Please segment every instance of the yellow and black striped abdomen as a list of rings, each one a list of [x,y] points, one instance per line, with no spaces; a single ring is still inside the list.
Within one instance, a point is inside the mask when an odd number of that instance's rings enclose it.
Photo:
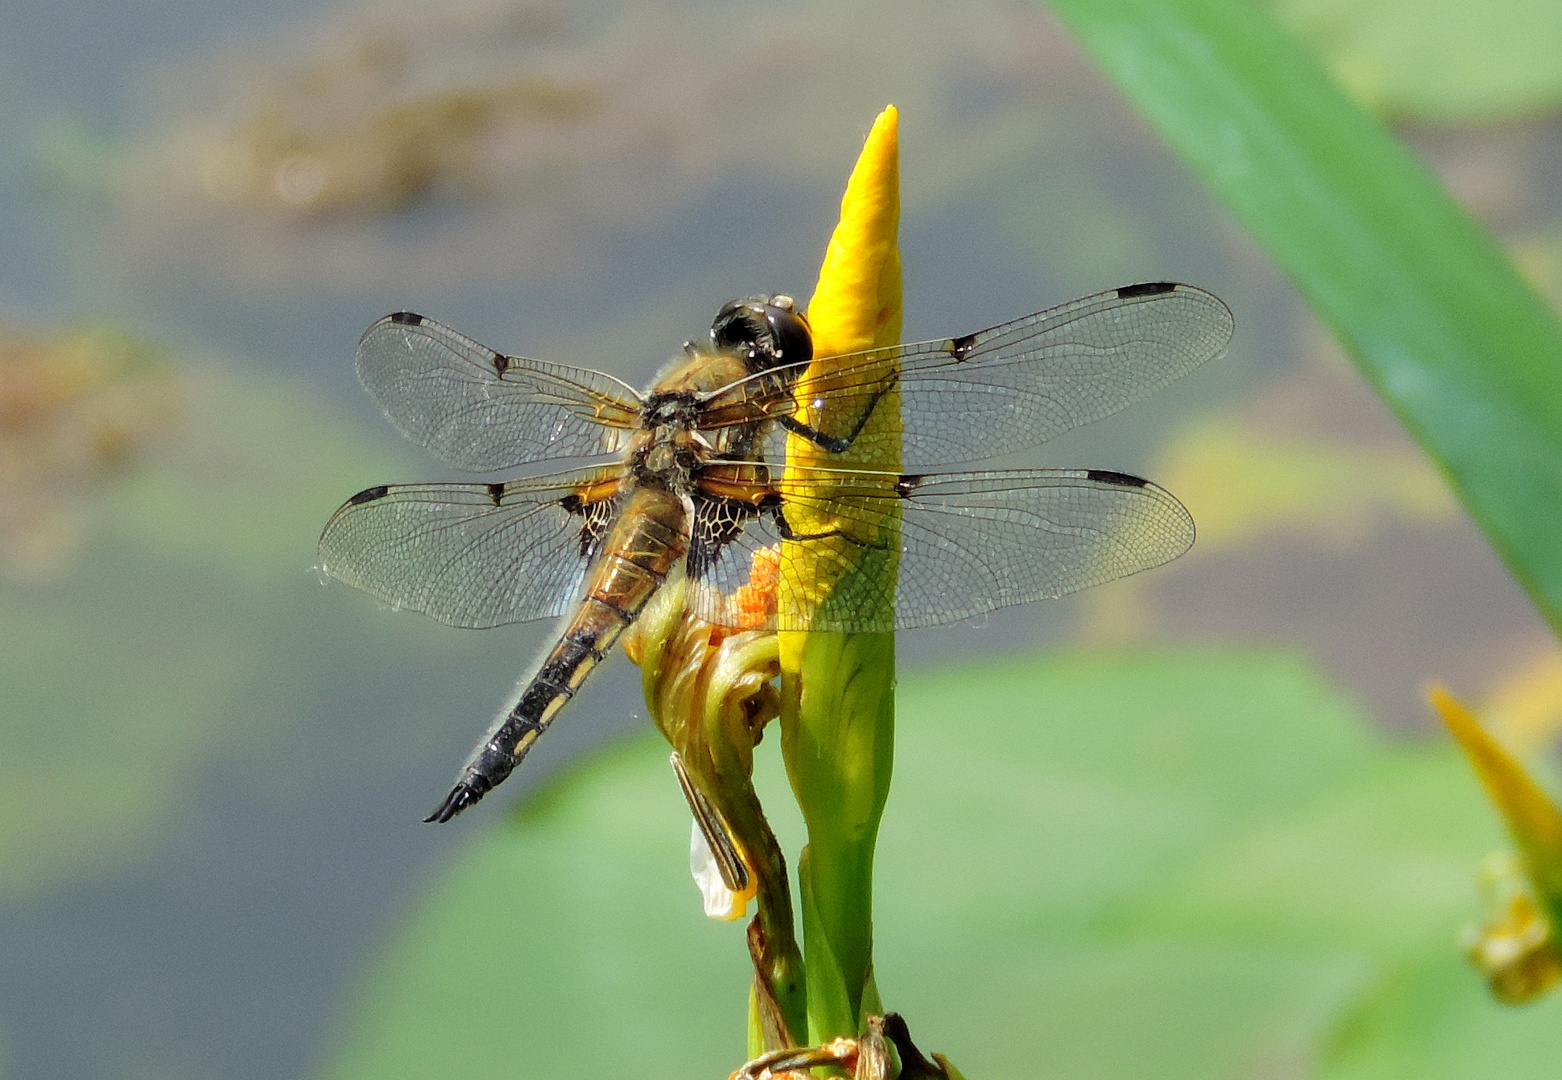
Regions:
[[[687,512],[681,498],[661,488],[636,488],[630,493],[588,568],[583,595],[559,638],[521,694],[470,759],[452,792],[427,820],[445,822],[479,800],[513,770],[610,649],[626,627],[633,622],[687,550]]]

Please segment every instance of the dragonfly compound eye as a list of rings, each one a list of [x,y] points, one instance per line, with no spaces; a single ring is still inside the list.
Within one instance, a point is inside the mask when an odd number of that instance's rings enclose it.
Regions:
[[[805,317],[797,312],[791,298],[779,295],[771,298],[752,297],[731,301],[722,308],[712,326],[712,341],[717,348],[745,351],[750,371],[764,370],[782,364],[806,362],[812,359],[811,335]]]

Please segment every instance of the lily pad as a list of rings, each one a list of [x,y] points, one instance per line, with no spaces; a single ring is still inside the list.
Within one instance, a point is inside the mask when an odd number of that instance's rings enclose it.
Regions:
[[[1542,1075],[1562,1054],[1557,1000],[1515,1011],[1494,1003],[1457,953],[1458,928],[1476,914],[1475,863],[1502,835],[1451,747],[1397,742],[1378,734],[1301,659],[1282,653],[1209,649],[1012,660],[910,675],[901,683],[896,780],[882,828],[876,889],[877,977],[888,1007],[905,1013],[920,1044],[949,1053],[968,1076],[1129,1077]],[[724,1077],[743,1057],[746,958],[740,926],[706,922],[685,866],[689,822],[660,743],[649,737],[628,741],[561,778],[473,842],[410,916],[365,985],[330,1076],[339,1080],[437,1075],[457,1066],[466,1077]],[[796,853],[795,815],[767,742],[761,749],[761,790],[789,850]]]

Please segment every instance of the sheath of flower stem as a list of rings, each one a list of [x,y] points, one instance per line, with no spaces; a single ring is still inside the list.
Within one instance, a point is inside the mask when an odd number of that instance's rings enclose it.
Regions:
[[[736,631],[706,622],[685,608],[684,581],[672,581],[659,591],[623,638],[626,654],[641,668],[645,697],[653,718],[674,749],[671,761],[709,855],[718,865],[721,885],[703,882],[707,914],[726,919],[743,918],[750,898],[758,903],[747,937],[756,973],[750,997],[750,1056],[796,1044],[806,1032],[803,964],[794,933],[792,902],[783,856],[753,786],[753,750],[760,730],[779,712],[778,697],[771,683],[777,674],[777,638],[761,630]],[[694,875],[699,882],[708,868],[701,862]]]
[[[807,828],[808,844],[799,861],[810,1042],[858,1035],[865,1013],[882,1011],[872,975],[872,865],[878,827],[888,790],[892,766],[895,668],[895,633],[782,632],[782,743],[786,767]],[[790,523],[795,534],[833,537],[810,540],[806,554],[784,544],[777,605],[781,613],[828,612],[834,603],[859,611],[866,602],[892,607],[899,559],[898,519],[887,518],[866,526],[822,510],[851,496],[829,491],[829,481],[802,468],[847,466],[899,474],[899,395],[892,389],[878,400],[854,449],[834,454],[795,434],[788,439],[786,483],[819,487],[812,511],[800,505]],[[847,186],[838,225],[830,241],[808,312],[817,358],[898,344],[901,320],[901,272],[897,242],[899,208],[897,114],[890,106],[874,122]],[[826,359],[813,365],[794,391],[800,398],[828,388],[831,369]],[[832,418],[849,429],[858,418]]]

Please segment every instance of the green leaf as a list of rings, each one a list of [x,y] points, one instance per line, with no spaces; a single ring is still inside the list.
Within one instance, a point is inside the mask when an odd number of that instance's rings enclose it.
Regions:
[[[1562,330],[1552,312],[1517,276],[1494,241],[1452,201],[1428,170],[1338,89],[1305,49],[1260,8],[1244,0],[1054,0],[1052,6],[1119,86],[1294,281],[1418,441],[1448,474],[1464,503],[1555,629],[1562,623],[1562,433]],[[1263,347],[1240,339],[1237,348]]]
[[[1476,863],[1502,834],[1453,748],[1408,745],[1378,736],[1304,664],[1285,655],[1212,651],[1153,652],[1000,663],[910,675],[900,685],[895,788],[886,810],[875,878],[876,971],[886,1007],[905,1013],[919,1046],[948,1053],[971,1078],[1040,1075],[1094,1080],[1272,1075],[1465,1077],[1543,1075],[1562,1055],[1562,996],[1517,1012],[1494,1003],[1457,953],[1458,928],[1478,914]],[[748,970],[741,925],[707,922],[685,867],[689,824],[661,744],[649,737],[628,742],[557,781],[518,814],[476,837],[406,923],[369,980],[330,1076],[337,1080],[427,1077],[458,1067],[466,1078],[723,1077],[742,1060]],[[770,740],[760,746],[758,783],[784,845],[795,852],[802,833]]]

